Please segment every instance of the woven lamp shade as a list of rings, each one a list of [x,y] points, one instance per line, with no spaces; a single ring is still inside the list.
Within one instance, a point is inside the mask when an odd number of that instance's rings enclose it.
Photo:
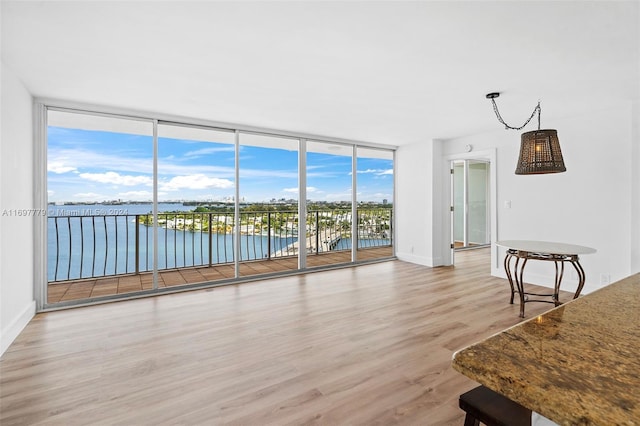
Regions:
[[[520,153],[515,173],[519,175],[557,173],[566,171],[562,155],[556,130],[552,130],[546,129],[527,132],[521,135],[521,142]]]

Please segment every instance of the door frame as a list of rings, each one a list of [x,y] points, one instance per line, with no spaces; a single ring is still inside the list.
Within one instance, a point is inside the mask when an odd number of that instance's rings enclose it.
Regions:
[[[456,160],[452,160],[450,164],[451,169],[455,170],[456,165],[462,165],[462,188],[459,188],[463,191],[462,200],[462,212],[463,216],[462,231],[462,240],[463,246],[457,249],[466,249],[473,248],[470,244],[470,236],[469,238],[470,229],[469,202],[470,164],[483,164],[487,165],[489,173],[491,166],[487,159],[475,159]],[[486,176],[486,192],[485,196],[486,210],[486,218],[484,222],[486,238],[490,239],[491,222],[489,201],[490,193],[490,177],[488,173]],[[455,208],[455,200],[457,190],[456,185],[455,172],[452,172],[452,178],[451,182],[452,188],[452,204]],[[452,211],[453,216],[452,221],[452,230],[453,236],[461,234],[457,228],[455,219],[456,211],[454,207]],[[483,247],[490,245],[491,241],[488,244],[480,243],[477,247]],[[460,241],[452,237],[453,244]]]
[[[443,191],[442,202],[447,214],[443,215],[443,228],[447,235],[443,240],[442,252],[444,265],[455,265],[454,249],[452,247],[454,239],[453,232],[453,225],[451,209],[452,202],[451,165],[454,160],[481,160],[489,163],[489,171],[490,179],[489,184],[490,228],[491,256],[492,275],[498,268],[496,247],[494,243],[498,240],[497,221],[497,149],[491,149],[460,153],[452,154],[443,156]]]

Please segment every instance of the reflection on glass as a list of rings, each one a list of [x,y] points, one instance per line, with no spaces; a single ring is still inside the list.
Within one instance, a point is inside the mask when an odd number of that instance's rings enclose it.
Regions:
[[[469,175],[468,184],[468,207],[469,205],[468,222],[469,230],[468,235],[469,245],[485,245],[490,243],[488,203],[489,193],[489,163],[480,161],[469,161],[468,170]]]

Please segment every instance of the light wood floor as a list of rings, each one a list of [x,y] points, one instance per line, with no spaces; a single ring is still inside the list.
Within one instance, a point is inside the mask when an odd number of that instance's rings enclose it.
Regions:
[[[457,406],[458,395],[476,385],[449,367],[453,352],[518,322],[518,305],[510,305],[507,281],[489,276],[489,249],[456,253],[456,267],[430,268],[399,261],[393,261],[230,286],[40,314],[35,317],[0,360],[0,422],[3,426],[44,424],[159,425],[313,425],[463,425],[463,414]],[[552,307],[546,303],[527,304],[528,318]]]

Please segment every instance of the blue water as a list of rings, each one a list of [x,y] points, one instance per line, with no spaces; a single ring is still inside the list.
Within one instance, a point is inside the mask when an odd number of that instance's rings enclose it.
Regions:
[[[127,204],[123,205],[80,205],[48,206],[48,281],[55,281],[149,271],[153,270],[153,227],[138,224],[138,251],[136,255],[136,234],[135,215],[151,213],[151,204]],[[188,231],[158,227],[158,269],[164,269],[221,264],[234,262],[234,238],[232,233],[211,233],[211,244],[208,232]],[[290,235],[278,236],[251,235],[240,234],[240,261],[254,260],[283,255],[280,251],[297,241],[297,236]],[[159,203],[158,212],[175,211],[190,211],[195,207],[169,203]],[[359,247],[387,245],[391,243],[389,239],[359,240]],[[351,248],[351,239],[342,238],[332,250],[347,250]]]

